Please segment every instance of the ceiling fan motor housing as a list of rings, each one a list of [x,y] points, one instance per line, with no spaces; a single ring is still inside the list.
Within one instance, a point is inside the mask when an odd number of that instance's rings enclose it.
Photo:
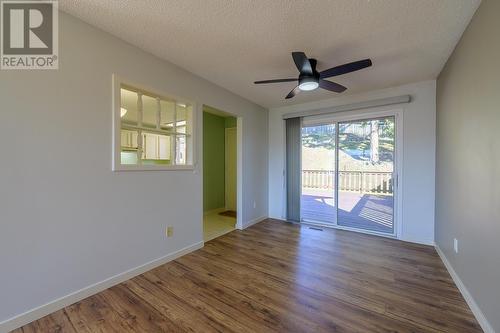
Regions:
[[[299,78],[299,84],[298,86],[300,90],[305,91],[309,91],[314,90],[319,87],[319,83],[320,75],[316,70],[317,60],[312,58],[309,61],[311,65],[312,69],[312,74],[306,73],[300,73]]]

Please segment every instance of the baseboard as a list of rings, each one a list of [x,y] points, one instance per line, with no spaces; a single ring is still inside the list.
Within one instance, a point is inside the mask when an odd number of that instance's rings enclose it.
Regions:
[[[198,249],[204,247],[204,242],[202,241],[194,244],[142,265],[111,277],[102,281],[81,289],[72,293],[23,313],[4,321],[0,322],[0,332],[9,332],[13,330],[43,317],[95,294],[150,270]]]
[[[495,333],[494,329],[490,324],[481,310],[459,277],[446,257],[444,253],[436,243],[435,248],[437,252],[448,271],[459,290],[479,323],[481,327],[485,333]]]
[[[244,225],[240,226],[237,226],[238,229],[243,230],[262,221],[268,218],[267,216],[262,216],[255,219],[253,219],[242,224]]]
[[[424,239],[416,238],[409,236],[404,236],[398,239],[407,242],[419,244],[423,245],[434,246],[435,244],[434,240],[432,239]]]

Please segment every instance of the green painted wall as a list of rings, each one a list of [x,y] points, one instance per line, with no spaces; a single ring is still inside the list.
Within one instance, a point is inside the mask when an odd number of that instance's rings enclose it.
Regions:
[[[226,117],[225,120],[225,126],[226,128],[230,128],[237,127],[237,119],[234,117]]]
[[[203,112],[203,179],[204,191],[203,195],[204,211],[208,211],[224,207],[225,201],[225,172],[224,163],[225,153],[224,149],[225,143],[225,118],[207,112]]]
[[[223,117],[207,112],[203,112],[203,199],[204,211],[208,211],[225,207],[225,128],[237,127],[237,121],[235,117]]]

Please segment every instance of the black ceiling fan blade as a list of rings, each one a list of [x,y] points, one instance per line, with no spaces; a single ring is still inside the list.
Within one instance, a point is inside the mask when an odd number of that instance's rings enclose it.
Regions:
[[[299,80],[296,78],[288,78],[286,79],[277,79],[267,80],[255,81],[254,84],[263,84],[274,83],[289,82],[293,82]]]
[[[319,83],[319,87],[320,87],[327,90],[339,93],[340,93],[344,91],[348,89],[346,87],[336,83],[329,81],[321,79],[320,79]]]
[[[296,94],[300,92],[300,90],[298,86],[296,87],[291,91],[289,93],[285,98],[285,99],[289,99],[294,97]]]
[[[292,52],[292,56],[297,68],[301,74],[303,74],[312,75],[313,73],[312,67],[310,62],[304,52]]]
[[[372,66],[372,61],[369,59],[365,59],[363,60],[357,61],[338,66],[320,72],[320,78],[327,78],[335,76],[341,75],[359,70],[368,67]]]

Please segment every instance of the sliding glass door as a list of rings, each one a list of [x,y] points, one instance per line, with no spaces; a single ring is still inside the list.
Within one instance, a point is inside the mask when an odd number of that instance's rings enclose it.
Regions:
[[[301,174],[301,184],[302,188],[301,199],[301,214],[303,220],[316,221],[326,223],[335,223],[337,214],[335,196],[335,187],[336,179],[335,175],[336,163],[336,125],[332,123],[308,125],[304,123],[301,134],[302,149],[301,154],[302,167]]]
[[[302,129],[301,182],[301,220],[333,225],[344,228],[386,234],[395,234],[394,217],[394,194],[396,128],[395,115],[364,119],[346,120],[331,118],[317,123],[304,117]]]
[[[339,141],[338,162],[339,170],[338,177],[339,181],[338,200],[338,225],[346,227],[390,234],[394,233],[394,205],[393,186],[395,135],[395,124],[394,117],[379,118],[355,121],[339,122]]]

